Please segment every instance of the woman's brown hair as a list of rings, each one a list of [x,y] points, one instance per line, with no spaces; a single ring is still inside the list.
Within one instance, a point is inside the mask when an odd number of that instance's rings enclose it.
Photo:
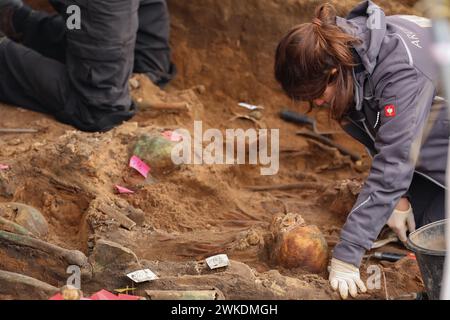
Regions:
[[[330,4],[326,3],[317,8],[312,22],[301,24],[293,28],[280,42],[276,50],[275,67],[275,77],[289,97],[302,101],[310,101],[320,98],[325,92],[327,85],[332,84],[336,86],[336,93],[331,105],[331,117],[340,122],[354,99],[354,90],[352,71],[355,64],[351,49],[352,44],[357,43],[358,39],[346,33],[336,25],[336,9]],[[337,68],[337,73],[332,75],[332,69]]]

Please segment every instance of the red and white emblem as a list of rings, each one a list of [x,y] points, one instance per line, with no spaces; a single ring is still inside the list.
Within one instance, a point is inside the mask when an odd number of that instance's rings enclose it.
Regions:
[[[394,105],[389,105],[385,106],[385,116],[388,117],[392,117],[396,116],[396,109]]]

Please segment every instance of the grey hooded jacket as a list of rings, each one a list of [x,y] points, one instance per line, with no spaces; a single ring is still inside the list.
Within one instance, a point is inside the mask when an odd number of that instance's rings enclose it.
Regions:
[[[400,198],[407,193],[415,172],[424,176],[445,189],[445,175],[449,134],[449,125],[445,103],[438,95],[438,84],[439,72],[431,56],[432,38],[430,20],[413,16],[390,16],[386,17],[382,9],[369,0],[358,5],[346,19],[337,17],[337,25],[346,32],[360,38],[362,42],[354,46],[355,59],[361,64],[354,68],[355,96],[355,106],[348,115],[348,124],[344,128],[347,132],[366,145],[373,157],[373,161],[370,173],[341,233],[341,240],[335,248],[333,254],[336,258],[359,267],[365,251],[369,250],[392,213]]]

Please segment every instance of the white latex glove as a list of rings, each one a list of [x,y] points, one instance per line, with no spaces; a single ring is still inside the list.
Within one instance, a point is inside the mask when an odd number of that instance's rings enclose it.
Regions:
[[[360,277],[360,273],[358,268],[351,264],[346,263],[340,260],[333,258],[331,262],[329,280],[331,286],[335,291],[339,289],[339,292],[343,300],[348,298],[348,292],[352,297],[356,297],[358,293],[358,288],[364,294],[367,290],[363,282]]]
[[[407,231],[411,232],[415,231],[416,227],[413,211],[411,205],[409,205],[409,210],[405,211],[395,210],[394,211],[391,216],[387,223],[387,224],[397,235],[399,239],[403,242],[407,242]]]

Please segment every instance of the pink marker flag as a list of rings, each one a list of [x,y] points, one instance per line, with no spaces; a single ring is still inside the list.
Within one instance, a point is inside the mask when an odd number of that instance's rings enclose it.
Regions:
[[[163,136],[169,140],[173,142],[179,142],[183,140],[183,136],[175,132],[171,131],[166,131],[162,133]]]
[[[64,299],[61,293],[58,293],[55,295],[48,299],[50,300],[59,301],[63,301]],[[90,300],[92,299],[82,297],[80,300]]]
[[[128,295],[124,294],[119,294],[118,296],[119,300],[123,300],[136,301],[141,299],[141,297],[137,296]]]
[[[49,299],[49,300],[60,301],[64,300],[62,295],[61,293],[57,293],[57,294],[53,296],[50,298]]]
[[[119,186],[120,185],[115,185],[115,187],[120,194],[134,194],[135,192],[125,187]]]
[[[8,165],[0,164],[0,170],[5,170],[9,169],[9,166]]]
[[[112,293],[104,289],[96,293],[89,298],[92,300],[119,300],[118,296],[117,296]]]
[[[135,169],[136,170],[143,176],[146,178],[147,178],[150,171],[151,170],[149,166],[138,157],[136,156],[132,156],[134,157],[131,157],[129,165],[130,167]]]

